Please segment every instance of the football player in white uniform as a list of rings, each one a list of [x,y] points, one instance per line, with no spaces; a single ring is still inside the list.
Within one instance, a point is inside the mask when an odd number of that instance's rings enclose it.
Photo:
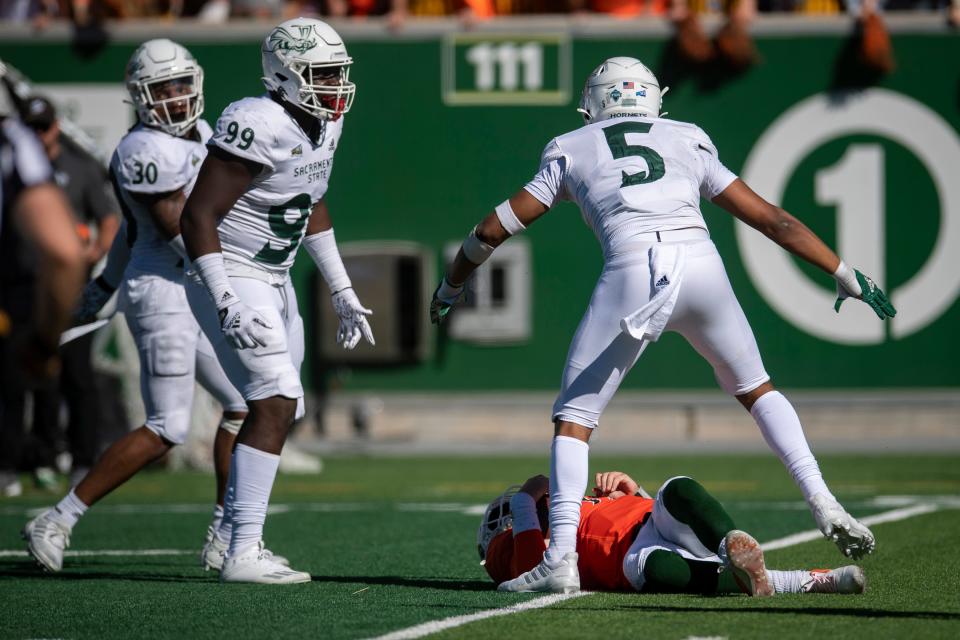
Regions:
[[[750,411],[770,448],[776,452],[802,491],[820,530],[848,556],[858,558],[874,549],[873,534],[844,510],[825,483],[792,404],[774,388],[765,372],[753,333],[734,294],[699,207],[700,197],[709,199],[788,250],[835,277],[839,295],[837,306],[848,296],[865,301],[882,320],[896,312],[872,280],[848,266],[801,222],[779,207],[766,202],[724,166],[708,136],[697,126],[661,118],[661,89],[655,76],[638,59],[619,57],[607,60],[587,78],[579,108],[587,125],[549,141],[537,175],[521,191],[500,205],[471,231],[436,292],[430,308],[433,321],[439,323],[459,297],[468,275],[510,236],[522,231],[562,199],[575,201],[603,248],[605,265],[569,351],[553,416],[555,431],[551,454],[550,507],[551,543],[540,566],[499,588],[508,591],[567,591],[579,589],[576,542],[581,497],[587,487],[588,441],[607,403],[648,344],[665,331],[679,332],[713,367],[719,385]]]
[[[89,507],[187,437],[195,377],[221,404],[225,411],[214,443],[218,490],[214,521],[208,532],[208,546],[222,515],[222,505],[232,445],[247,408],[239,392],[230,384],[188,306],[183,285],[184,244],[179,229],[180,210],[195,181],[212,131],[201,117],[203,110],[202,69],[187,49],[167,39],[146,41],[133,53],[126,70],[126,85],[140,121],[121,140],[111,159],[110,173],[125,216],[124,227],[112,246],[105,271],[86,287],[78,314],[80,322],[91,320],[120,285],[119,306],[138,347],[141,364],[141,388],[146,414],[145,424],[114,443],[78,485],[57,506],[29,522],[24,530],[30,553],[49,571],[59,571],[72,528]]]
[[[239,433],[231,464],[221,536],[231,542],[220,575],[226,582],[291,583],[310,581],[309,574],[280,566],[264,553],[261,538],[267,507],[283,444],[304,396],[298,372],[303,358],[303,326],[289,272],[302,241],[328,284],[339,320],[338,343],[353,349],[362,337],[374,344],[366,315],[372,313],[360,304],[341,261],[324,197],[344,120],[354,97],[355,85],[348,80],[351,60],[339,35],[320,20],[300,18],[280,23],[262,43],[263,80],[268,93],[229,104],[218,121],[196,185],[186,203],[181,224],[193,275],[188,272],[187,293],[192,308],[229,378],[246,399],[250,412]]]

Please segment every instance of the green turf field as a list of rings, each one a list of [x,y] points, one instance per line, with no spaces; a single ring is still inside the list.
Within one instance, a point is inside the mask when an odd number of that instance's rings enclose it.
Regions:
[[[546,470],[546,458],[332,458],[319,476],[289,476],[278,479],[266,531],[267,544],[315,577],[311,584],[282,587],[223,585],[199,568],[197,557],[209,518],[213,477],[195,474],[145,473],[92,510],[74,530],[71,551],[91,553],[67,558],[62,574],[44,576],[21,552],[19,530],[31,510],[54,501],[38,493],[0,502],[0,638],[148,638],[263,637],[370,638],[429,622],[537,601],[544,596],[497,594],[478,563],[474,546],[479,507],[509,484]],[[622,638],[951,638],[960,638],[960,561],[955,551],[960,539],[960,467],[955,456],[821,457],[827,482],[858,518],[929,503],[931,512],[873,526],[879,548],[863,562],[870,584],[865,596],[782,596],[758,602],[743,596],[705,597],[625,594],[593,594],[510,615],[488,618],[444,630],[431,637]],[[771,456],[704,457],[700,456],[617,459],[594,457],[591,470],[617,468],[631,473],[651,491],[672,474],[693,475],[726,504],[738,525],[765,542],[813,528],[811,519],[779,462]],[[818,540],[767,552],[768,565],[779,569],[843,564],[844,558],[826,541]]]

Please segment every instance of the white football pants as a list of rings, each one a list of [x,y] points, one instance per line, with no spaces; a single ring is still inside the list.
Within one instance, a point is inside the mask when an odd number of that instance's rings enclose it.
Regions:
[[[621,331],[620,320],[649,302],[653,288],[647,245],[638,245],[629,252],[613,256],[606,262],[587,309],[572,341],[563,373],[561,390],[553,408],[553,418],[592,428],[597,427],[600,416],[625,377],[648,345],[648,340],[636,340]],[[752,391],[768,380],[752,331],[732,289],[721,259],[711,240],[687,241],[686,264],[675,307],[664,331],[678,332],[712,365],[717,381],[723,390],[732,395],[739,395]]]
[[[209,339],[227,376],[247,401],[280,396],[299,400],[297,415],[301,416],[303,390],[300,380],[300,369],[304,355],[304,328],[293,286],[288,278],[278,284],[255,278],[230,275],[228,280],[243,303],[261,313],[273,329],[265,330],[266,346],[249,349],[235,349],[226,339],[221,330],[217,310],[205,288],[196,276],[186,278],[187,299],[203,331]]]
[[[203,334],[188,305],[182,282],[151,274],[136,274],[124,280],[119,293],[118,309],[122,311],[137,346],[140,359],[140,386],[146,414],[145,426],[170,443],[179,444],[184,443],[189,429],[195,381],[199,382],[227,411],[247,411],[247,406],[243,398],[230,382],[219,364],[207,339]]]

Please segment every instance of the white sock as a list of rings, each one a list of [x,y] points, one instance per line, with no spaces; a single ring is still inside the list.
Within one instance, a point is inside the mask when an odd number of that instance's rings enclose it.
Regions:
[[[51,512],[51,518],[60,523],[72,529],[88,508],[76,495],[72,489],[54,508]]]
[[[223,543],[229,544],[232,536],[233,524],[233,505],[235,497],[236,477],[235,460],[232,455],[224,497],[223,516],[216,532],[216,537]]]
[[[775,593],[799,593],[803,592],[803,584],[809,573],[810,572],[799,570],[781,571],[768,569],[767,573],[773,584]]]
[[[215,505],[213,512],[213,519],[210,526],[214,532],[217,532],[220,528],[224,515],[224,507],[220,505]]]
[[[228,555],[232,555],[261,540],[270,495],[279,464],[280,456],[262,451],[239,443],[233,453],[231,465],[231,482],[234,486],[234,494],[232,503],[232,531]]]
[[[768,445],[780,458],[807,500],[819,493],[834,498],[824,481],[817,462],[808,445],[798,416],[790,402],[779,391],[772,391],[765,394],[755,401],[750,411]]]
[[[558,565],[567,553],[576,551],[576,540],[580,517],[581,502],[587,489],[589,448],[587,443],[572,437],[556,436],[553,441],[551,452],[550,495],[550,543],[544,559],[551,565]]]

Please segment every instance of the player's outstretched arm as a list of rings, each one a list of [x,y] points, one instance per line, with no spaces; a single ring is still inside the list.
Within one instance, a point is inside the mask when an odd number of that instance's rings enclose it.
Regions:
[[[440,324],[463,293],[464,284],[469,277],[493,252],[496,248],[510,237],[522,231],[550,209],[525,190],[521,189],[518,193],[497,207],[495,211],[486,216],[468,235],[433,295],[430,310],[431,321],[435,324]]]
[[[371,315],[372,311],[361,304],[345,269],[335,241],[334,231],[325,199],[321,198],[314,206],[309,219],[303,245],[314,261],[330,290],[332,303],[339,319],[337,343],[346,349],[354,349],[362,337],[373,346],[375,341],[366,316]]]
[[[838,312],[843,300],[849,297],[860,299],[869,305],[881,319],[895,316],[896,311],[883,291],[868,277],[847,265],[814,233],[804,224],[785,210],[768,202],[757,194],[740,179],[736,179],[723,191],[713,198],[713,202],[744,222],[762,233],[785,249],[833,276],[837,282],[838,299],[835,308]]]
[[[266,346],[262,329],[272,328],[260,314],[240,300],[230,284],[225,269],[217,225],[246,190],[260,170],[262,165],[229,154],[219,148],[210,146],[208,155],[201,168],[194,188],[184,205],[180,225],[186,251],[217,309],[222,331],[230,343],[238,349]]]

